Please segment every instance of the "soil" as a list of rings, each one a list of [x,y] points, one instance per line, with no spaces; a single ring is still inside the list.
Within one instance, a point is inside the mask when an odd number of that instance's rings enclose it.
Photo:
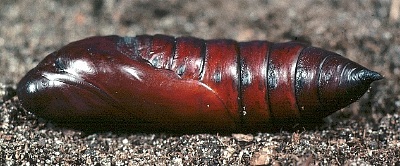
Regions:
[[[156,165],[261,165],[265,164],[278,165],[396,165],[400,164],[400,22],[396,16],[399,6],[389,0],[363,0],[345,1],[305,0],[301,1],[291,0],[248,1],[230,0],[209,1],[151,0],[129,1],[125,0],[115,1],[109,0],[87,1],[57,0],[44,1],[2,0],[0,8],[0,160],[1,165],[56,165]],[[134,36],[142,34],[165,34],[175,36],[193,36],[206,39],[227,38],[240,41],[255,40],[266,40],[277,42],[295,40],[308,43],[340,54],[370,69],[381,73],[386,79],[372,83],[370,90],[357,102],[326,118],[324,124],[313,129],[306,129],[291,131],[282,130],[278,132],[228,135],[210,134],[171,135],[158,133],[146,134],[135,133],[119,134],[110,132],[89,134],[76,130],[60,128],[22,108],[15,93],[16,86],[19,80],[48,54],[71,42],[91,36],[112,34],[127,36]]]

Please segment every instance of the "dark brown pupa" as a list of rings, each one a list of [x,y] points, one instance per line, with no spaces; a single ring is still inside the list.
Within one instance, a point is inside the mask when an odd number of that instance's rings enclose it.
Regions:
[[[295,42],[275,43],[263,41],[238,42],[231,40],[206,40],[190,37],[173,37],[162,35],[149,36],[143,35],[134,37],[107,36],[93,37],[74,42],[49,55],[25,76],[18,85],[18,95],[23,107],[39,116],[52,121],[62,126],[86,130],[124,130],[144,132],[238,132],[268,131],[279,126],[285,126],[287,122],[315,122],[337,110],[346,106],[360,98],[368,90],[370,83],[383,77],[378,73],[370,70],[335,53]]]

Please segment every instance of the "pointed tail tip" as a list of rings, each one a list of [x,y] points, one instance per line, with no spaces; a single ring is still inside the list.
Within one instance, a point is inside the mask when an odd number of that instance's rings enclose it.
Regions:
[[[362,76],[363,80],[367,81],[371,83],[375,81],[380,80],[384,78],[380,73],[373,71],[369,70],[365,70],[361,76]]]

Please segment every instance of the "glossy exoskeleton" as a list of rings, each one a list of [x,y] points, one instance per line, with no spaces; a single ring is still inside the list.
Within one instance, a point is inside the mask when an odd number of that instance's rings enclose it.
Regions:
[[[134,37],[104,36],[92,37],[71,43],[49,55],[25,76],[18,85],[18,95],[23,107],[39,116],[64,126],[82,129],[128,130],[144,132],[203,132],[268,131],[273,126],[279,126],[289,122],[311,122],[316,121],[357,100],[366,92],[373,81],[381,79],[381,75],[343,57],[335,53],[296,42],[278,43],[262,41],[239,42],[224,39],[214,40],[206,40],[190,37],[173,37],[162,35],[149,36],[142,35]]]

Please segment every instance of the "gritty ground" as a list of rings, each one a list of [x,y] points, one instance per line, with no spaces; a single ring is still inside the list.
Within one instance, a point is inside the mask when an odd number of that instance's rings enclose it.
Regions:
[[[142,0],[133,2],[124,0],[116,1],[108,0],[88,1],[56,0],[50,1],[40,0],[34,1],[12,0],[3,0],[0,6],[0,159],[1,165],[52,165],[56,164],[65,165],[205,165],[259,165],[263,164],[284,165],[342,165],[346,164],[385,165],[400,165],[400,21],[390,14],[392,4],[390,0],[363,0],[345,1],[305,0],[235,1],[237,0],[216,1]],[[370,91],[357,102],[326,118],[326,124],[313,130],[301,130],[293,132],[281,131],[268,133],[223,135],[215,134],[172,135],[164,134],[128,134],[102,133],[86,134],[77,130],[61,129],[22,108],[15,93],[16,85],[26,72],[32,68],[47,55],[70,42],[90,36],[116,34],[122,36],[130,36],[158,33],[179,36],[193,36],[206,39],[219,38],[229,38],[242,41],[259,39],[280,42],[291,40],[298,40],[342,54],[350,59],[384,75],[385,79],[372,84]]]

